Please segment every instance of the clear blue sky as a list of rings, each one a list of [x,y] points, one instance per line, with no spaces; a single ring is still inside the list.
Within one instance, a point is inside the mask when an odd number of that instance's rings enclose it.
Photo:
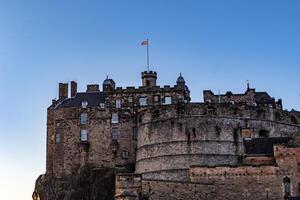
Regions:
[[[288,109],[294,108],[300,110],[300,37],[300,0],[265,0],[241,1],[219,0],[205,1],[147,0],[108,1],[100,0],[81,1],[77,0],[52,1],[30,0],[23,1],[9,0],[0,2],[0,133],[0,199],[19,200],[30,200],[36,177],[45,171],[46,108],[50,105],[51,99],[57,97],[58,83],[78,80],[79,90],[84,90],[88,83],[101,83],[107,74],[114,79],[118,86],[138,86],[140,82],[140,72],[145,69],[145,48],[139,45],[144,38],[150,38],[150,61],[152,68],[158,72],[159,78],[158,83],[162,85],[173,85],[181,71],[190,89],[193,101],[202,101],[202,91],[206,89],[239,92],[244,92],[247,80],[259,91],[268,91],[272,96],[283,99],[284,107]]]

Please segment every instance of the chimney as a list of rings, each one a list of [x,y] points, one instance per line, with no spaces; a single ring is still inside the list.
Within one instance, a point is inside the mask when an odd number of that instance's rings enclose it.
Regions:
[[[77,83],[75,81],[71,81],[71,97],[75,97],[77,93]]]
[[[68,98],[68,83],[59,83],[59,100],[61,101],[67,98]]]
[[[99,89],[99,85],[97,84],[90,84],[92,85],[87,85],[87,89],[86,92],[100,92]]]

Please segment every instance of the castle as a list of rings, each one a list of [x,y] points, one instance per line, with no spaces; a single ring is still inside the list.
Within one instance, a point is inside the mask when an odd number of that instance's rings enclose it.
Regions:
[[[116,87],[115,81],[107,77],[104,81],[101,90],[97,84],[87,86],[86,92],[77,92],[77,82],[70,82],[70,96],[68,83],[59,83],[59,98],[52,101],[47,114],[47,144],[46,173],[38,178],[33,196],[33,200],[77,199],[111,199],[108,190],[113,190],[113,200],[128,200],[149,199],[153,200],[180,199],[222,200],[229,199],[256,199],[260,200],[271,199],[300,199],[300,112],[283,110],[282,101],[273,99],[267,92],[258,92],[248,85],[245,93],[239,94],[228,93],[216,95],[210,90],[203,91],[204,103],[191,103],[190,92],[183,77],[179,76],[174,86],[156,86],[157,73],[153,71],[145,71],[141,73],[142,87]],[[99,187],[93,187],[90,179],[83,184],[80,178],[74,179],[88,165],[89,177],[104,169],[113,169],[111,179],[101,179],[106,172],[100,176],[101,193]],[[106,186],[112,178],[113,187]]]

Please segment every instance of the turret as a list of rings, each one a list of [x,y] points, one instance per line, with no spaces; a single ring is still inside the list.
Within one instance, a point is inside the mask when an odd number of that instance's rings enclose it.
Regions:
[[[144,86],[151,87],[156,86],[157,74],[155,71],[145,71],[141,73],[142,81],[142,86]]]
[[[180,72],[180,75],[177,79],[176,86],[180,88],[185,88],[185,81]]]
[[[107,76],[103,83],[103,91],[110,91],[115,89],[115,81],[114,83],[113,79],[109,79],[108,76]]]

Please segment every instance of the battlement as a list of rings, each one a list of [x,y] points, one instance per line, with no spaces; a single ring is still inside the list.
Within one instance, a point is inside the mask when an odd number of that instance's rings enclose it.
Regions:
[[[214,94],[211,90],[204,90],[203,93],[204,98],[204,102],[211,103],[229,103],[233,104],[238,103],[243,103],[248,105],[259,106],[266,106],[279,109],[282,109],[282,100],[278,98],[278,101],[275,101],[275,98],[271,97],[267,92],[257,92],[254,88],[252,89],[248,87],[244,94],[233,94],[233,93],[229,91],[224,94],[217,94],[219,95]]]

